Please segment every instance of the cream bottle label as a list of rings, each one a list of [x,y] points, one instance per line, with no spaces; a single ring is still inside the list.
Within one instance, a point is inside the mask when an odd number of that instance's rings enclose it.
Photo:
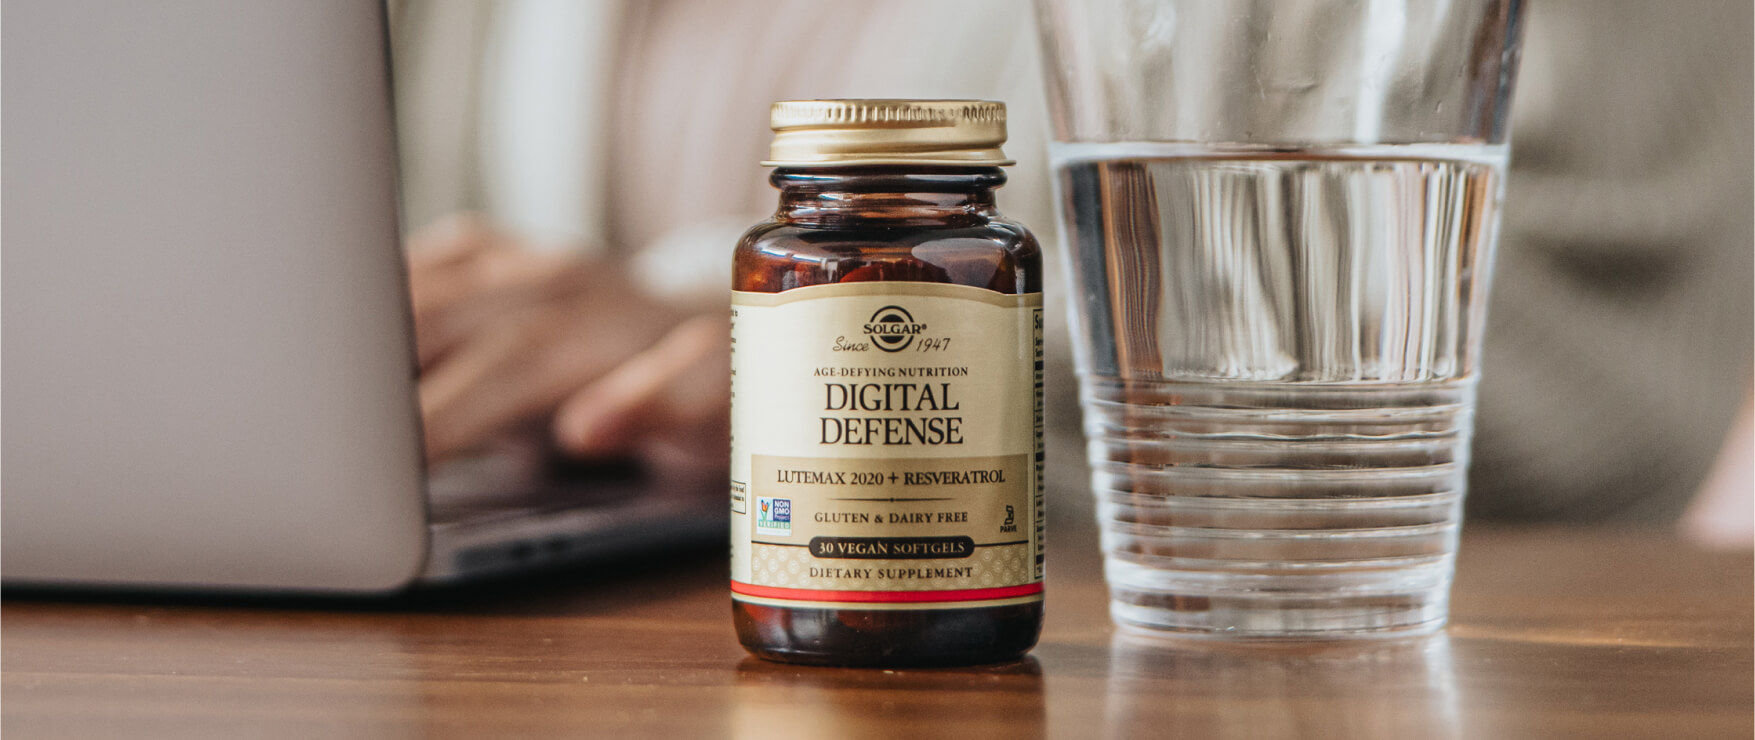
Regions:
[[[736,600],[778,606],[877,609],[967,608],[1041,600],[1043,568],[1041,294],[1007,295],[969,286],[906,282],[863,282],[806,287],[775,294],[734,291],[732,335],[732,592]]]

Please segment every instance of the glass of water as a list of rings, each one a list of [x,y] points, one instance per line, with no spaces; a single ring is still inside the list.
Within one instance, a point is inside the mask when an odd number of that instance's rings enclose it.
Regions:
[[[1275,639],[1359,638],[1431,632],[1444,624],[1462,511],[1485,308],[1504,183],[1509,102],[1517,64],[1522,2],[1518,0],[1037,0],[1055,134],[1054,155],[1085,425],[1114,619],[1122,626],[1162,634]]]

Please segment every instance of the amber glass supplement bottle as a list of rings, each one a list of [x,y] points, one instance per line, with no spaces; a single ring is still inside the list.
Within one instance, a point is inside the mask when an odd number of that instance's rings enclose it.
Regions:
[[[993,190],[1004,183],[1005,106],[986,101],[816,100],[774,104],[771,182],[781,191],[778,211],[745,234],[735,250],[733,295],[732,592],[735,627],[742,644],[757,656],[787,662],[874,666],[977,664],[1017,659],[1037,642],[1043,614],[1042,370],[1041,257],[1035,237],[996,210]]]

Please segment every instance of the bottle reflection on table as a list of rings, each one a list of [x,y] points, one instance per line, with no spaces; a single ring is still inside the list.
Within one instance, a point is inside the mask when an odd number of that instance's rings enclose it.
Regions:
[[[955,737],[959,740],[1034,740],[1047,737],[1042,670],[1035,658],[1026,657],[1020,661],[990,666],[950,669],[854,670],[781,664],[750,658],[738,663],[729,735],[737,740],[824,740],[830,738]]]

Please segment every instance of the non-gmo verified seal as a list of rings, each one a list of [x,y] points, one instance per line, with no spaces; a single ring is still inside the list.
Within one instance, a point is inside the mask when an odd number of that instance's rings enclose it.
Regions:
[[[757,534],[781,536],[789,536],[792,530],[791,523],[791,499],[758,496],[755,526]]]

